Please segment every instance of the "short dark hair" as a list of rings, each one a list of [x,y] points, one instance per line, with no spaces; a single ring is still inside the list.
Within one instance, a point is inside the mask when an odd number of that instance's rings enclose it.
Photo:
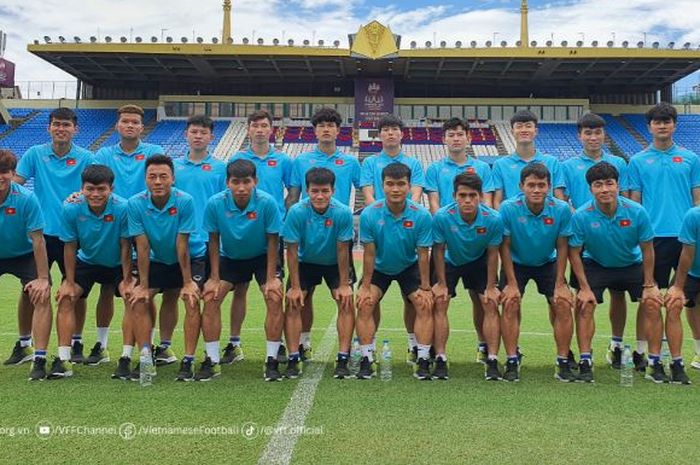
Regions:
[[[455,193],[457,191],[459,186],[464,186],[475,190],[482,194],[483,184],[482,180],[478,174],[474,173],[469,173],[463,172],[457,175],[456,175],[453,181],[453,189]]]
[[[146,159],[145,167],[146,171],[150,165],[167,165],[170,169],[174,175],[174,165],[172,160],[169,156],[162,154],[155,154],[150,157]]]
[[[603,161],[597,163],[587,170],[586,175],[586,180],[590,187],[593,182],[601,180],[613,179],[618,182],[619,178],[619,172],[615,166],[610,163]]]
[[[6,172],[15,170],[17,165],[17,158],[14,153],[10,150],[6,149],[0,149],[0,172]]]
[[[677,116],[678,116],[676,108],[670,104],[666,102],[662,102],[652,107],[647,111],[645,115],[647,124],[649,124],[653,121],[665,121],[672,120],[674,123],[677,122]]]
[[[546,179],[549,185],[551,182],[551,175],[549,170],[544,164],[537,162],[531,162],[525,166],[522,170],[520,174],[520,183],[523,184],[526,178],[530,176],[534,176],[538,179]]]
[[[188,128],[193,125],[202,127],[207,128],[213,133],[214,129],[214,123],[213,119],[206,115],[198,114],[199,115],[194,115],[188,118],[186,128]]]
[[[254,163],[249,160],[243,159],[237,159],[227,164],[227,180],[234,178],[240,179],[249,177],[256,178],[256,167]]]
[[[118,116],[118,120],[123,113],[132,114],[138,114],[141,118],[141,122],[143,123],[145,113],[142,107],[134,104],[127,104],[118,108],[117,112]]]
[[[606,124],[605,120],[600,116],[594,113],[589,112],[583,115],[578,119],[577,124],[577,129],[580,134],[585,128],[592,129],[600,128],[604,128]]]
[[[319,185],[329,185],[334,188],[336,176],[330,169],[319,167],[315,167],[308,170],[305,175],[305,181],[307,188],[312,184]]]
[[[96,164],[94,165],[88,165],[81,174],[82,184],[89,183],[96,185],[106,183],[112,187],[115,176],[111,168],[105,165]]]
[[[398,117],[394,115],[386,115],[381,117],[377,124],[377,128],[380,132],[384,127],[397,127],[403,130],[404,124],[402,120]]]
[[[468,125],[461,118],[453,117],[444,122],[443,127],[443,131],[445,132],[449,130],[457,130],[460,126],[466,131],[468,131]]]
[[[383,168],[381,175],[382,182],[387,178],[391,178],[397,180],[406,177],[410,183],[412,173],[410,168],[402,163],[394,162],[396,163],[391,163]]]
[[[273,118],[271,114],[267,110],[263,109],[259,109],[248,116],[247,121],[247,126],[250,126],[251,123],[264,119],[268,120],[271,126],[273,125]]]
[[[523,109],[524,110],[519,110],[510,118],[510,122],[511,128],[517,123],[522,123],[533,122],[537,127],[538,123],[538,118],[533,112],[529,110]]]
[[[338,128],[340,128],[342,124],[342,118],[340,114],[336,109],[329,107],[323,107],[316,110],[313,115],[311,119],[311,123],[314,128],[320,123],[335,123]]]
[[[49,125],[54,120],[70,120],[76,126],[78,122],[78,118],[76,114],[72,109],[64,107],[55,109],[49,113]]]

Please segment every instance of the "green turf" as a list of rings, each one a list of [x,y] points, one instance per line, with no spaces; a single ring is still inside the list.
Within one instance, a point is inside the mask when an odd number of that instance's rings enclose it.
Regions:
[[[468,305],[463,295],[453,302],[450,311],[452,333],[448,348],[451,379],[445,382],[417,382],[404,362],[405,338],[398,291],[394,286],[385,300],[379,338],[389,337],[394,351],[394,379],[390,382],[331,379],[332,361],[328,362],[306,422],[314,434],[302,435],[294,450],[293,463],[586,463],[689,463],[696,450],[699,426],[697,386],[655,385],[636,376],[633,389],[620,388],[617,373],[605,366],[603,357],[610,331],[605,306],[598,311],[598,335],[593,346],[598,360],[595,385],[561,384],[553,380],[554,343],[542,301],[531,289],[524,303],[521,345],[526,355],[520,384],[485,383],[481,366],[474,362],[475,339]],[[110,340],[112,364],[95,368],[78,367],[73,379],[30,384],[26,379],[30,366],[0,367],[0,425],[1,463],[256,463],[270,437],[256,428],[253,439],[234,431],[252,423],[258,427],[276,425],[287,405],[298,382],[264,383],[261,376],[264,351],[263,316],[260,295],[253,290],[243,333],[246,360],[238,365],[224,367],[222,377],[210,383],[174,383],[175,365],[160,369],[153,387],[144,389],[132,382],[114,381],[109,377],[120,354],[121,338],[118,328],[122,307],[118,305]],[[79,431],[56,436],[57,426],[118,428],[122,423],[132,423],[138,427],[229,427],[233,434],[219,435],[183,434],[142,434],[127,442],[116,434],[92,435]],[[16,301],[19,286],[13,277],[0,278],[0,351],[4,359],[16,338]],[[319,288],[313,339],[316,348],[332,321],[333,306],[325,290]],[[84,340],[88,349],[95,341],[93,299]],[[50,421],[55,435],[44,440],[34,434],[36,424]],[[178,328],[173,345],[182,356],[182,331]],[[29,428],[27,435],[8,436],[10,427]],[[692,357],[692,346],[686,326],[685,357]],[[698,371],[689,374],[695,383],[700,383]],[[223,337],[228,336],[228,321],[225,317]],[[50,351],[55,355],[55,332]],[[634,328],[630,311],[628,328]]]

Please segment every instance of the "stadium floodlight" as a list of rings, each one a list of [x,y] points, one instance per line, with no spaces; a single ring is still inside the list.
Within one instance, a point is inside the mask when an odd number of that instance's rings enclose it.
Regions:
[[[172,43],[173,42],[173,38],[171,36],[167,36],[166,38],[166,42],[168,43]]]
[[[289,39],[287,43],[288,43],[289,46],[293,46],[294,45],[294,41],[293,39]]]
[[[629,46],[629,42],[627,41],[623,41],[622,43],[622,47],[624,48],[628,48]]]
[[[658,41],[654,42],[653,41],[652,46],[653,48],[658,49],[660,44],[659,43]]]
[[[561,46],[563,47],[567,47],[568,46],[568,42],[565,40],[561,42]]]
[[[415,49],[417,46],[417,45],[416,41],[411,41],[410,45],[411,49]]]
[[[34,39],[33,41],[34,45],[39,45],[39,43],[40,43],[38,39]]]
[[[508,43],[507,45],[507,41],[504,40],[500,42],[501,47],[505,47],[503,48],[507,47]]]
[[[639,41],[637,44],[638,49],[639,48],[643,48],[645,44],[644,43],[643,41]]]
[[[492,46],[492,42],[489,40],[490,41],[486,41],[485,44],[486,47],[489,48]]]
[[[157,43],[158,39],[156,36],[152,36],[150,39],[151,43]]]
[[[183,36],[182,38],[181,36],[181,41],[183,44],[188,42],[188,41],[187,37]]]
[[[324,39],[323,41],[322,39],[318,41],[318,45],[319,47],[323,47],[325,42],[324,43]]]
[[[138,35],[135,39],[135,42],[138,43],[142,43],[143,39],[139,36]]]
[[[553,43],[553,41],[552,40],[548,40],[547,42],[546,40],[546,46],[548,47],[552,47]]]
[[[582,47],[584,44],[584,42],[580,40],[576,42],[576,46],[578,47]]]
[[[674,43],[673,41],[669,43],[667,47],[670,49],[673,49],[675,46],[675,41]]]
[[[248,45],[249,43],[249,39],[246,37],[245,36],[242,40],[242,42],[244,45]]]
[[[425,43],[425,47],[427,48],[431,48],[432,44],[431,41],[426,41]]]
[[[612,48],[614,46],[614,42],[611,40],[606,43],[606,44],[608,48]]]
[[[515,46],[518,47],[520,47],[522,44],[523,43],[519,40],[515,42]]]
[[[50,44],[52,43],[50,42],[52,42],[50,37],[48,36],[44,36],[44,39],[45,43]]]
[[[211,41],[212,41],[213,44],[218,44],[219,40],[217,37],[212,37]]]
[[[125,43],[129,40],[125,37],[123,36],[121,38],[120,36],[120,41],[121,43]]]
[[[59,36],[58,38],[61,43],[65,43],[66,41],[64,36]]]
[[[275,38],[274,38],[272,42],[274,43],[272,44],[276,46],[279,45],[279,41],[280,43],[279,39]]]
[[[470,44],[472,48],[476,48],[477,46],[477,42],[475,41],[471,41]]]
[[[111,43],[112,41],[112,40],[111,36],[105,36],[105,42],[107,43]]]
[[[306,38],[303,42],[304,47],[305,46],[309,46],[310,45],[310,41],[307,39]]]
[[[340,41],[339,40],[335,40],[333,43],[333,44],[337,49],[340,45]]]
[[[690,42],[686,42],[685,44],[684,42],[683,48],[687,50],[690,49],[691,45],[691,43]]]
[[[531,41],[530,45],[533,47],[536,47],[537,45],[537,41]]]
[[[594,47],[598,47],[598,43],[599,44],[597,40],[593,40],[595,41],[592,41],[591,46]]]
[[[196,39],[197,43],[202,44],[204,41],[205,40],[201,37],[197,37]]]
[[[74,42],[78,44],[82,43],[81,42],[81,38],[78,36],[74,36]]]
[[[462,42],[460,41],[456,41],[455,43],[455,47],[457,48],[461,48],[462,46]]]
[[[257,40],[257,44],[259,45],[263,45],[264,43],[264,39],[262,38],[258,38]]]
[[[440,42],[440,47],[442,48],[446,48],[447,44],[447,42],[443,40],[443,41]]]
[[[90,40],[91,43],[95,43],[97,42],[97,38],[95,36],[91,36],[89,40]]]

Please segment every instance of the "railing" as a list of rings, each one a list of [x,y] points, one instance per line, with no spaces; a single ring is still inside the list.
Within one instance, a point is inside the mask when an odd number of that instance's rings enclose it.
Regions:
[[[16,81],[15,85],[19,87],[22,99],[74,99],[76,95],[77,81]]]

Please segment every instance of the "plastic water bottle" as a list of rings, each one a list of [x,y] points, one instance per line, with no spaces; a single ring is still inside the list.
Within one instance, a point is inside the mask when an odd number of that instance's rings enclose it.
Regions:
[[[141,349],[140,358],[140,364],[139,368],[140,374],[140,383],[141,387],[147,387],[153,385],[153,377],[155,373],[155,367],[151,353],[148,348]]]
[[[671,361],[671,357],[667,339],[663,337],[662,341],[661,354],[661,361],[665,371],[668,375],[670,369]]]
[[[384,339],[383,342],[381,355],[380,362],[380,379],[383,381],[390,381],[392,378],[392,354],[388,339]]]
[[[360,346],[358,337],[353,338],[349,368],[351,374],[355,375],[358,373],[361,359],[362,359],[362,354]]]
[[[625,344],[621,359],[620,385],[623,387],[633,387],[633,380],[634,366],[632,352],[629,344]]]

